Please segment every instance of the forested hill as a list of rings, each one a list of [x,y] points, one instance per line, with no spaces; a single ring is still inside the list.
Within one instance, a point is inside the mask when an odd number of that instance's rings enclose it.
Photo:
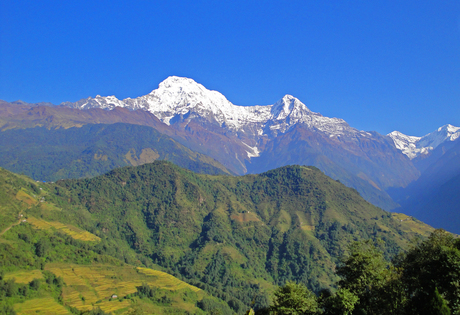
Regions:
[[[78,224],[104,239],[115,240],[121,244],[127,244],[147,261],[152,261],[188,281],[226,300],[234,310],[241,310],[243,304],[249,305],[255,296],[259,306],[267,305],[267,297],[275,285],[281,285],[290,280],[304,283],[316,292],[331,285],[336,280],[335,267],[351,242],[371,239],[383,250],[386,257],[390,258],[407,246],[409,240],[422,234],[426,235],[433,229],[404,215],[390,214],[366,202],[357,192],[326,176],[314,167],[288,166],[257,175],[249,175],[238,177],[201,175],[178,167],[166,161],[157,161],[151,164],[116,169],[104,175],[89,179],[60,181],[56,183],[55,194],[72,203],[75,209],[83,206],[90,214]],[[79,216],[74,216],[77,223]]]

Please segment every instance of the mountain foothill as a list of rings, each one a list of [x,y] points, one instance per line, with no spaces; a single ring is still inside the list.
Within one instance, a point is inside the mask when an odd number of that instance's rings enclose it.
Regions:
[[[269,308],[278,286],[293,282],[300,283],[315,293],[336,291],[340,279],[337,270],[355,242],[371,242],[388,262],[410,249],[415,239],[426,239],[436,227],[459,234],[458,190],[460,183],[459,143],[460,128],[446,125],[423,137],[408,136],[396,131],[387,135],[355,129],[341,119],[325,117],[311,110],[297,98],[287,95],[270,106],[235,106],[219,92],[209,90],[189,78],[169,77],[150,93],[139,98],[119,100],[114,96],[89,98],[55,105],[48,103],[0,102],[0,227],[1,287],[0,306],[4,312],[27,312],[29,302],[40,298],[40,307],[74,314],[116,312],[176,314],[245,314],[250,307],[261,311]],[[89,276],[88,265],[98,269],[103,286]],[[166,285],[162,277],[175,284]],[[105,290],[113,286],[113,294]]]

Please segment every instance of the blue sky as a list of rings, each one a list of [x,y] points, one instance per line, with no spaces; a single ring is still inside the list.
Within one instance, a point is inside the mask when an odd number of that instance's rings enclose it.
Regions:
[[[221,91],[232,103],[239,105],[271,105],[286,94],[292,94],[313,110],[326,116],[344,118],[351,126],[365,130],[374,130],[384,134],[396,130],[412,135],[424,135],[447,123],[460,126],[460,0],[432,1],[344,1],[198,1],[37,1],[7,0],[0,3],[0,99],[11,101],[20,99],[27,102],[47,101],[57,104],[97,95],[114,95],[120,99],[144,95],[155,89],[162,80],[171,75],[190,77],[210,89]]]

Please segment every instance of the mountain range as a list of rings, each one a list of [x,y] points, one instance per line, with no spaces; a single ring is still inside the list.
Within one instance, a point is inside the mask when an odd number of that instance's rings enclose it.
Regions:
[[[423,182],[432,169],[430,178],[437,177],[435,163],[442,163],[442,157],[457,141],[460,132],[458,127],[447,125],[423,137],[408,136],[395,131],[387,135],[359,130],[350,126],[342,119],[325,117],[311,110],[297,98],[287,95],[272,105],[238,106],[233,104],[217,91],[211,91],[191,79],[172,76],[160,83],[158,88],[144,96],[119,100],[115,96],[87,98],[74,103],[68,101],[51,108],[49,104],[3,103],[0,113],[0,128],[5,131],[11,129],[21,129],[39,126],[47,128],[79,128],[86,124],[110,123],[121,122],[149,126],[199,154],[204,154],[221,163],[228,172],[235,174],[260,173],[280,166],[296,164],[316,166],[327,175],[355,189],[368,201],[384,209],[403,211],[412,207],[408,200],[416,199],[418,190],[416,182]],[[447,175],[436,181],[438,188],[457,174],[449,173],[453,168],[446,167]]]
[[[397,206],[384,190],[389,187],[404,187],[418,177],[419,173],[406,157],[395,148],[390,139],[374,132],[360,131],[351,127],[342,119],[325,117],[308,109],[307,106],[293,96],[287,95],[273,105],[259,106],[237,106],[228,101],[220,92],[210,90],[188,78],[170,77],[159,84],[158,88],[147,95],[132,99],[119,100],[113,96],[89,98],[73,103],[64,102],[61,106],[82,109],[100,108],[109,110],[118,107],[123,107],[133,111],[142,109],[151,113],[173,129],[199,139],[198,143],[188,145],[193,149],[214,158],[236,174],[259,173],[280,166],[292,164],[314,165],[320,168],[328,175],[356,189],[368,200],[388,210]]]

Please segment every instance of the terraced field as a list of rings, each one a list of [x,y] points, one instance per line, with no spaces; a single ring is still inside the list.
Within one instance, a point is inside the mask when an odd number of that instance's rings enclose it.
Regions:
[[[66,315],[72,313],[64,307],[64,306],[60,304],[51,297],[46,297],[44,298],[39,298],[28,300],[23,303],[18,303],[13,306],[18,315],[39,314],[47,314]]]
[[[84,241],[100,241],[100,238],[93,234],[87,231],[82,230],[74,226],[68,224],[64,224],[59,222],[50,222],[40,219],[28,216],[27,221],[35,227],[41,229],[49,229],[54,228],[67,234],[71,236],[72,238]]]
[[[16,195],[16,199],[25,203],[29,206],[33,205],[37,203],[37,200],[33,197],[28,194],[24,191],[23,190],[19,190]]]
[[[12,272],[6,274],[5,279],[8,280],[12,278],[14,278],[16,283],[22,283],[26,284],[31,282],[34,279],[42,279],[44,278],[42,273],[41,270],[35,269],[37,270],[23,270]]]
[[[399,220],[402,229],[407,232],[413,232],[418,233],[425,236],[429,236],[434,230],[434,228],[424,223],[402,213],[392,213],[392,217],[398,220]]]
[[[136,287],[146,283],[152,287],[174,291],[188,289],[201,295],[203,291],[180,280],[168,274],[156,270],[145,268],[137,268],[127,265],[118,267],[107,265],[89,265],[85,266],[61,263],[54,263],[52,264],[47,264],[46,269],[63,278],[66,285],[63,290],[64,303],[80,310],[90,310],[95,307],[99,307],[106,312],[124,311],[131,307],[132,303],[130,299],[118,299],[132,293],[136,292]],[[113,294],[119,297],[112,299]],[[193,308],[194,304],[189,306]]]
[[[177,278],[171,275],[154,269],[138,267],[137,270],[142,273],[146,275],[154,277],[156,279],[154,283],[155,286],[161,289],[173,290],[188,289],[193,290],[191,291],[198,292],[202,290],[198,288],[180,280]]]

